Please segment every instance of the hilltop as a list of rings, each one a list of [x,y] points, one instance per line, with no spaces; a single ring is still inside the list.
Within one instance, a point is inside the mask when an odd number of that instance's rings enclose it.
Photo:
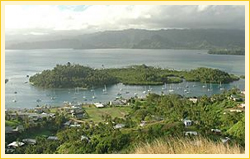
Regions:
[[[226,48],[230,49],[237,48],[245,48],[245,34],[244,30],[203,29],[169,29],[153,30],[131,29],[126,30],[106,31],[87,34],[80,33],[77,35],[55,35],[33,36],[29,36],[27,37],[23,35],[21,38],[15,40],[7,37],[6,45],[6,49],[57,49],[62,48],[85,49],[106,49],[115,48],[138,49],[203,49]]]

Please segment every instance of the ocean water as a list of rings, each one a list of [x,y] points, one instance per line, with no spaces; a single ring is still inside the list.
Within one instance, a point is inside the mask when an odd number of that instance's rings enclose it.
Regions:
[[[74,88],[68,89],[43,89],[35,87],[29,84],[27,75],[31,76],[46,69],[51,69],[57,65],[55,64],[65,64],[68,62],[79,64],[96,68],[103,68],[124,67],[132,65],[145,64],[149,66],[154,66],[164,68],[179,70],[187,70],[194,69],[198,67],[204,67],[217,68],[224,71],[238,75],[245,75],[245,56],[231,55],[208,55],[206,50],[171,50],[129,49],[104,49],[84,50],[62,49],[46,49],[42,50],[6,50],[5,55],[5,78],[9,79],[9,82],[5,84],[5,108],[31,108],[41,105],[61,106],[65,102],[76,102],[87,103],[100,102],[105,103],[114,100],[118,95],[116,94],[120,93],[122,97],[128,98],[133,96],[136,94],[140,97],[144,97],[149,91],[160,94],[161,93],[167,94],[172,93],[177,93],[186,96],[198,96],[206,94],[210,95],[222,92],[221,91],[218,84],[207,84],[204,89],[204,84],[197,82],[185,82],[178,84],[167,84],[166,90],[161,89],[164,86],[126,86],[122,84],[113,85],[107,87],[107,93],[103,94],[103,88],[97,88],[93,91],[87,90],[82,90]],[[222,88],[229,89],[233,87],[237,87],[241,89],[245,89],[245,80],[241,80],[228,84],[222,84]]]

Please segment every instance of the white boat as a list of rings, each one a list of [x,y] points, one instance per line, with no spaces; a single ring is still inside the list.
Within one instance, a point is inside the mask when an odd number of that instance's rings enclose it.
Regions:
[[[162,88],[162,90],[166,90],[167,88],[167,86],[165,82],[164,85]]]
[[[104,85],[103,94],[107,94],[107,90],[106,85]]]
[[[12,102],[15,102],[13,103],[17,102],[16,99],[13,99]]]
[[[151,92],[152,90],[153,89],[149,86],[148,92]]]
[[[221,81],[219,87],[221,91],[226,90],[222,87],[221,83]]]
[[[170,87],[169,92],[173,92],[174,91],[171,87],[171,84]]]

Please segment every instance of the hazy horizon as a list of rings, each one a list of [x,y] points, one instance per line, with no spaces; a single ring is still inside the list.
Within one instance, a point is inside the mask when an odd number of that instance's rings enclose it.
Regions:
[[[5,10],[5,33],[7,37],[9,36],[28,35],[35,36],[59,34],[81,34],[97,32],[109,30],[143,29],[149,30],[170,29],[237,29],[244,30],[245,24],[245,6],[241,5],[6,5]]]

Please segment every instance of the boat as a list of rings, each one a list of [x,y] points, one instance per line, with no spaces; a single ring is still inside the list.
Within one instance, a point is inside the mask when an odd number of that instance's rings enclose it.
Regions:
[[[41,99],[37,99],[36,102],[41,102]]]
[[[5,79],[5,85],[9,80],[10,79]]]
[[[221,91],[225,90],[222,86],[221,81],[219,87]]]
[[[212,91],[212,84],[210,82],[210,88],[209,86],[208,91]]]
[[[171,84],[170,87],[169,92],[173,92],[174,91],[171,87]]]
[[[166,90],[167,88],[167,86],[165,82],[164,85],[162,88],[162,90]]]
[[[51,100],[55,100],[57,98],[53,96],[52,98],[51,96]]]
[[[29,76],[30,75],[26,75],[27,79]]]
[[[149,86],[148,92],[151,92],[152,90],[153,89]]]
[[[96,96],[94,91],[93,94],[92,99],[96,99]]]
[[[107,90],[106,85],[104,85],[103,94],[107,94]]]
[[[117,94],[117,96],[121,96],[122,95],[119,91]]]
[[[16,90],[14,93],[15,94],[17,94]]]
[[[145,87],[145,91],[144,89],[143,94],[146,94],[147,93],[146,89],[146,85]]]
[[[17,102],[16,99],[13,99],[12,102],[15,102],[13,103]]]
[[[205,88],[207,87],[206,82],[205,83],[202,87]]]

